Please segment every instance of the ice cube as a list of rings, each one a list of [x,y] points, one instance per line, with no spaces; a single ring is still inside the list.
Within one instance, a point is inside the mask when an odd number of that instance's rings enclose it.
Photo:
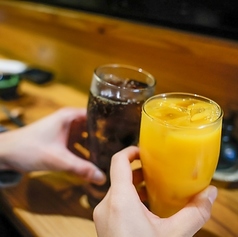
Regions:
[[[195,100],[191,99],[182,99],[181,101],[177,102],[176,101],[176,106],[182,108],[186,108],[186,109],[192,106],[194,106],[195,102],[196,104]]]
[[[101,74],[100,77],[102,77],[104,80],[113,85],[117,85],[115,86],[122,87],[124,84],[124,79],[116,76],[117,75],[111,74]]]
[[[175,118],[170,120],[170,124],[174,126],[188,126],[189,122],[189,116],[187,115],[183,115],[185,116],[177,117]]]
[[[191,121],[194,122],[203,120],[204,121],[208,120],[209,117],[210,119],[211,111],[207,109],[203,110],[202,112],[200,111],[196,112],[198,113],[193,113],[195,114],[191,117]]]
[[[147,84],[133,79],[129,79],[129,78],[125,80],[123,84],[123,87],[133,89],[140,89],[147,88],[148,86]]]
[[[190,106],[188,107],[190,111],[191,118],[191,122],[196,122],[200,121],[207,122],[211,122],[217,119],[218,115],[218,110],[216,106],[208,103],[204,103],[198,102],[200,103],[197,103],[192,106]]]
[[[141,82],[134,79],[126,78],[122,78],[117,76],[113,74],[100,74],[102,75],[98,75],[101,77],[109,83],[115,85],[119,87],[133,89],[137,89],[146,88],[149,86],[145,83]]]

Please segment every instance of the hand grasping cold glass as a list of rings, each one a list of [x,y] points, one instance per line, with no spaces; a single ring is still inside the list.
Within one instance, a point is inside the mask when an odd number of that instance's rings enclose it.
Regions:
[[[77,156],[67,148],[68,137],[71,125],[73,121],[77,121],[78,126],[84,124],[86,117],[86,109],[67,108],[63,108],[27,126],[14,130],[6,132],[0,134],[0,170],[12,170],[20,172],[25,172],[42,170],[65,171],[74,173],[87,181],[92,182],[97,184],[101,184],[105,182],[105,175],[100,169],[90,162]]]
[[[214,186],[210,186],[196,196],[180,211],[168,218],[161,218],[151,213],[142,202],[133,183],[133,177],[130,162],[139,158],[139,148],[131,146],[119,152],[113,156],[110,175],[111,175],[111,187],[105,197],[98,206],[94,209],[94,219],[97,231],[99,237],[143,237],[147,236],[152,237],[161,237],[176,236],[191,237],[203,226],[210,217],[212,205],[217,195],[217,190]]]

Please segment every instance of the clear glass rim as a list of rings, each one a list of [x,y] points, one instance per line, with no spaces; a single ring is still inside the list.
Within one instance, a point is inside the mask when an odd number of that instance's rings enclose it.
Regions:
[[[154,76],[147,71],[139,67],[137,67],[125,64],[105,64],[98,67],[94,70],[94,75],[96,78],[96,80],[103,84],[113,88],[121,89],[131,91],[142,91],[149,90],[155,88],[156,84],[156,80]],[[102,70],[104,68],[120,68],[125,69],[132,70],[139,73],[143,74],[148,78],[150,79],[150,83],[147,83],[147,87],[143,88],[133,88],[119,87],[109,82],[108,82],[102,78],[99,77],[98,72],[101,68]]]
[[[160,122],[161,124],[162,125],[176,129],[200,129],[204,128],[209,127],[219,122],[222,118],[224,113],[222,109],[218,103],[213,100],[209,98],[195,93],[179,92],[170,92],[166,93],[163,93],[154,95],[149,98],[143,103],[142,108],[143,113],[147,116],[152,120],[154,120]],[[204,101],[206,101],[212,104],[216,105],[220,112],[220,113],[216,120],[206,124],[197,126],[189,126],[191,127],[184,126],[180,126],[172,125],[168,123],[164,123],[159,119],[157,119],[153,117],[148,114],[145,108],[145,106],[148,102],[157,98],[163,98],[175,96],[175,98],[177,94],[178,95],[185,98],[195,98],[200,99]]]

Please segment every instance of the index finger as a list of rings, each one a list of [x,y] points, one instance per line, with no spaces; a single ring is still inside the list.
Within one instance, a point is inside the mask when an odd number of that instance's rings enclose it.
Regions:
[[[139,157],[139,151],[138,147],[134,146],[131,146],[124,149],[117,153],[112,157],[110,173],[111,183],[111,187],[112,189],[115,185],[117,187],[121,186],[123,190],[127,184],[132,185],[132,170],[130,164],[131,162]]]

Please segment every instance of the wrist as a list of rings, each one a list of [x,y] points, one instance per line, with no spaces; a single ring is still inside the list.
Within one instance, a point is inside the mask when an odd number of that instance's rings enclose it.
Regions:
[[[10,155],[9,153],[11,149],[10,142],[11,134],[9,138],[9,133],[12,133],[9,131],[5,131],[0,133],[0,171],[4,169],[6,169],[6,163]],[[13,139],[13,136],[12,137]]]
[[[19,158],[19,152],[17,147],[19,146],[19,142],[21,142],[17,137],[17,130],[12,130],[14,131],[8,131],[1,133],[0,134],[0,171],[3,170],[15,170],[14,167],[16,165],[14,165]]]
[[[0,133],[0,188],[11,187],[17,185],[20,181],[22,177],[22,174],[16,171],[11,169],[8,164],[9,159],[10,159],[12,147],[14,143],[13,137],[10,131],[5,130]]]

